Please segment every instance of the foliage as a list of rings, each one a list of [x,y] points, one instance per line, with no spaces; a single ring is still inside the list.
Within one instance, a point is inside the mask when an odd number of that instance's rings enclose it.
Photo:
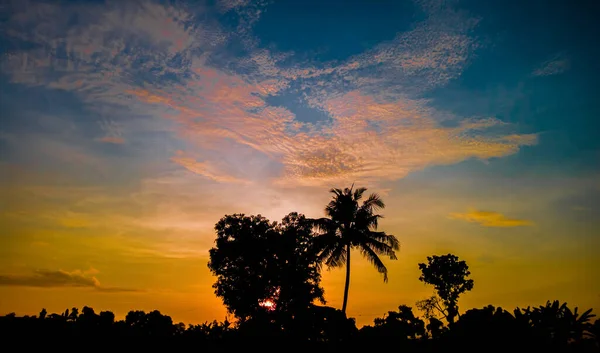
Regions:
[[[600,347],[597,334],[600,320],[591,321],[594,316],[589,310],[580,314],[576,308],[572,310],[564,303],[554,301],[538,307],[522,309],[517,308],[512,312],[491,306],[468,310],[450,327],[440,330],[433,319],[425,328],[423,319],[415,315],[410,307],[403,305],[399,306],[397,311],[390,311],[384,317],[375,319],[374,324],[357,330],[354,321],[346,318],[342,312],[333,308],[315,306],[301,314],[305,316],[298,326],[289,326],[290,330],[303,331],[300,335],[290,336],[290,332],[270,331],[271,340],[257,340],[273,327],[273,322],[264,322],[252,320],[233,324],[227,321],[186,326],[182,323],[174,323],[170,317],[159,312],[130,311],[123,320],[116,320],[113,312],[103,311],[98,314],[90,307],[84,307],[78,316],[59,314],[20,317],[10,314],[0,318],[0,329],[4,344],[23,343],[22,337],[28,337],[27,349],[38,343],[46,348],[82,338],[94,344],[94,348],[104,344],[110,349],[127,342],[135,343],[135,349],[149,348],[156,349],[158,344],[168,343],[170,350],[196,348],[227,348],[244,344],[245,348],[264,348],[271,343],[293,345],[301,343],[306,347],[335,349],[346,348],[354,349],[363,344],[373,349],[385,349],[392,346],[398,350],[428,352],[459,350],[466,351],[505,351],[509,350],[579,352],[600,352]],[[432,329],[440,331],[435,334]]]
[[[452,325],[458,315],[458,302],[459,296],[467,291],[473,290],[474,282],[472,279],[468,279],[470,272],[468,266],[465,261],[460,261],[457,256],[450,254],[439,256],[435,255],[427,258],[428,264],[420,263],[419,266],[421,273],[419,280],[427,284],[434,286],[437,296],[433,296],[418,303],[419,308],[425,311],[429,316],[433,316],[433,312],[436,311],[441,314]]]
[[[426,335],[425,322],[421,319],[415,316],[411,307],[404,305],[400,305],[397,311],[389,311],[385,317],[374,319],[374,325],[372,334],[377,335],[392,336],[398,339],[415,339],[423,337]]]
[[[210,250],[210,260],[208,266],[217,279],[214,285],[216,295],[221,298],[230,312],[243,321],[252,317],[256,318],[263,317],[272,311],[281,312],[297,311],[308,308],[314,300],[324,301],[317,264],[317,255],[312,244],[312,227],[305,217],[296,213],[290,213],[280,223],[272,222],[259,215],[246,216],[242,214],[227,215],[216,224],[215,229],[217,233],[216,246]]]
[[[351,249],[355,248],[359,249],[361,253],[383,276],[384,281],[388,281],[387,268],[379,256],[384,255],[393,260],[397,259],[395,251],[399,249],[399,243],[395,236],[377,230],[378,226],[378,220],[383,217],[374,211],[384,208],[385,204],[378,195],[374,193],[369,196],[360,204],[359,203],[367,189],[350,187],[343,190],[335,188],[329,191],[334,194],[332,199],[326,207],[325,212],[328,218],[314,219],[313,223],[320,233],[316,241],[320,259],[327,267],[337,267],[346,266],[346,278],[342,311],[346,312],[350,275],[350,259]]]
[[[590,309],[580,314],[579,315],[577,306],[572,311],[567,305],[567,303],[561,303],[557,300],[552,302],[548,301],[546,305],[522,310],[528,320],[528,325],[537,329],[537,335],[549,338],[549,344],[556,346],[565,346],[570,342],[590,333],[592,328],[590,321],[595,316]]]
[[[459,350],[466,351],[506,351],[510,350],[580,352],[600,352],[600,319],[592,323],[591,309],[581,313],[556,300],[537,307],[517,308],[512,312],[491,306],[468,310],[459,317],[457,303],[460,295],[472,289],[473,284],[467,264],[451,254],[427,257],[428,262],[419,264],[421,275],[419,280],[434,287],[435,295],[419,302],[417,306],[425,312],[424,319],[415,315],[410,306],[402,305],[380,318],[374,318],[374,325],[356,329],[355,319],[346,317],[345,311],[349,286],[350,249],[357,248],[387,278],[387,269],[379,258],[380,254],[395,259],[399,244],[394,236],[376,230],[379,216],[374,210],[385,207],[378,195],[372,194],[359,206],[365,188],[333,189],[334,197],[326,208],[327,218],[309,220],[297,213],[290,213],[279,223],[270,221],[261,216],[227,215],[215,225],[217,236],[208,266],[217,279],[214,285],[215,293],[238,319],[235,323],[226,321],[184,326],[158,311],[130,311],[123,320],[116,320],[114,313],[107,311],[97,313],[90,307],[68,309],[63,312],[49,314],[44,307],[37,316],[18,317],[14,312],[0,318],[0,332],[5,346],[10,347],[12,343],[24,345],[22,337],[27,337],[25,344],[30,351],[38,343],[41,349],[57,346],[63,349],[81,338],[96,349],[103,345],[112,350],[124,341],[133,343],[136,350],[159,349],[158,344],[168,343],[167,350],[207,348],[227,349],[264,349],[270,342],[304,349],[353,350],[363,345],[373,350],[395,348],[401,351],[433,352]],[[320,280],[321,265],[332,267],[347,266],[343,310],[315,305],[315,301],[324,301]],[[440,314],[450,323],[446,328],[436,315]]]

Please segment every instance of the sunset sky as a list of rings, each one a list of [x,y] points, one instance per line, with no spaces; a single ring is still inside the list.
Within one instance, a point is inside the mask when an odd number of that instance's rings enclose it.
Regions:
[[[225,319],[226,311],[210,286],[215,280],[207,269],[208,251],[215,237],[213,226],[225,213],[261,214],[274,221],[293,211],[320,218],[332,187],[365,186],[381,195],[386,203],[380,229],[397,236],[402,245],[397,261],[388,261],[389,284],[366,261],[353,257],[348,313],[361,326],[401,304],[411,305],[431,295],[433,290],[418,281],[418,266],[428,255],[453,253],[468,262],[476,286],[458,302],[462,310],[492,304],[510,309],[556,299],[600,312],[600,123],[597,7],[592,1],[448,0],[382,1],[259,0],[191,1],[13,1],[0,3],[0,313],[37,314],[44,306],[50,313],[86,305],[123,316],[130,310],[158,310],[188,324]],[[344,270],[325,271],[323,282],[328,306],[342,307]]]

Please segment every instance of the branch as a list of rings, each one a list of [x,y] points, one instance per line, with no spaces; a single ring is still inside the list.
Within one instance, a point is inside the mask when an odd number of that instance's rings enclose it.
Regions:
[[[441,308],[437,299],[432,302],[432,303],[435,308],[436,309],[443,315],[446,320],[447,320],[448,316],[445,309]]]

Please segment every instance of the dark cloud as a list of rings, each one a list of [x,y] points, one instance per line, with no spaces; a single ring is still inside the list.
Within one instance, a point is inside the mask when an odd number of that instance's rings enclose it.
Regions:
[[[70,287],[93,288],[102,292],[135,292],[140,290],[125,288],[101,286],[99,281],[93,276],[81,271],[77,271],[69,272],[61,270],[56,271],[50,270],[35,270],[32,274],[22,275],[0,275],[0,286],[20,286],[44,288]]]

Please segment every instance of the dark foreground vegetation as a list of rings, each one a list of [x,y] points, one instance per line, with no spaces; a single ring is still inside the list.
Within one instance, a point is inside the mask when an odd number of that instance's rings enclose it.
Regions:
[[[386,206],[377,194],[371,194],[361,202],[365,188],[331,189],[334,196],[325,209],[326,218],[309,219],[298,213],[290,213],[280,222],[272,222],[259,215],[228,214],[215,225],[217,236],[208,266],[217,279],[214,285],[215,293],[234,317],[234,322],[216,322],[185,326],[158,312],[130,311],[123,320],[115,321],[114,313],[106,311],[96,313],[92,308],[72,309],[60,314],[48,314],[44,308],[37,316],[16,317],[13,313],[0,318],[0,333],[3,346],[27,350],[39,345],[45,349],[122,350],[159,350],[224,348],[297,351],[302,348],[323,349],[380,349],[410,352],[488,351],[571,352],[600,352],[600,320],[593,321],[591,310],[580,313],[557,300],[541,306],[506,310],[491,306],[459,312],[459,296],[475,288],[468,265],[453,254],[431,256],[418,265],[421,272],[419,280],[433,289],[433,295],[415,303],[424,317],[416,316],[411,306],[403,305],[374,320],[373,324],[357,329],[354,319],[346,317],[352,250],[366,258],[387,282],[387,269],[380,257],[396,260],[400,244],[395,236],[377,230],[380,217],[375,211]],[[320,284],[322,268],[346,267],[342,310],[326,306],[324,291]]]
[[[75,342],[86,342],[80,347],[95,348],[108,345],[116,351],[128,344],[138,348],[157,348],[163,345],[173,348],[202,349],[214,347],[253,347],[262,346],[265,350],[281,347],[311,346],[316,349],[347,348],[362,346],[374,349],[392,349],[396,351],[432,352],[457,351],[507,351],[512,350],[538,352],[599,352],[600,319],[592,323],[590,312],[578,314],[576,309],[572,310],[565,305],[556,301],[534,308],[516,309],[512,312],[490,306],[484,308],[467,310],[453,325],[445,326],[438,320],[415,317],[411,308],[405,305],[375,320],[374,324],[357,329],[353,319],[347,319],[340,310],[327,307],[314,307],[285,325],[288,330],[282,330],[282,326],[275,313],[241,323],[217,322],[186,326],[182,323],[174,323],[170,317],[157,311],[147,313],[140,311],[130,311],[124,320],[115,321],[114,313],[104,311],[96,314],[93,309],[85,307],[79,312],[74,308],[63,313],[47,315],[45,309],[37,316],[16,317],[10,314],[0,318],[0,330],[4,345],[13,344],[17,347],[32,347],[38,345],[52,347],[56,344],[64,344],[66,349]]]

